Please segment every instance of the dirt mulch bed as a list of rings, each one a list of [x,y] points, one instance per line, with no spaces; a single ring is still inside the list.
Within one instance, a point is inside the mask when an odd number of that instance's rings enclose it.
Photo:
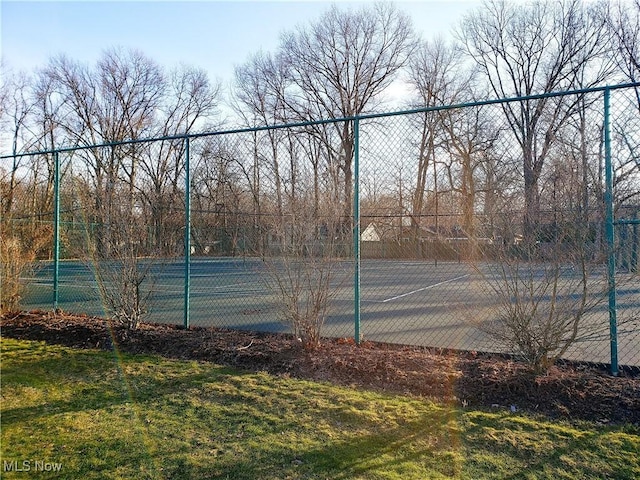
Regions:
[[[249,370],[362,387],[379,391],[396,392],[421,396],[448,403],[473,407],[535,412],[554,418],[595,421],[604,424],[630,423],[640,426],[640,372],[625,370],[617,377],[612,377],[604,369],[590,365],[567,363],[552,367],[546,375],[533,376],[523,364],[501,356],[458,352],[441,352],[426,348],[366,342],[357,347],[351,339],[325,340],[317,350],[309,352],[291,335],[246,332],[216,328],[196,328],[185,330],[175,326],[152,324],[145,324],[133,332],[113,322],[98,318],[47,312],[22,312],[3,316],[0,320],[1,336],[21,339],[38,340],[80,348],[95,348],[111,350],[115,343],[120,351],[130,353],[159,354],[170,358],[202,360]]]

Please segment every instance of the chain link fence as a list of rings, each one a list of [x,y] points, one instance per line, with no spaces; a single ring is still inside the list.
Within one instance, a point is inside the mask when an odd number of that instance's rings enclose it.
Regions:
[[[615,373],[618,364],[640,366],[640,279],[638,275],[640,196],[640,99],[636,85],[351,118],[87,147],[2,158],[3,189],[12,189],[3,202],[3,304],[20,301],[21,308],[60,308],[67,312],[113,316],[133,326],[142,321],[294,333],[305,342],[315,343],[320,335],[452,349],[515,354],[540,367],[559,358],[610,364]],[[9,292],[12,278],[18,278],[15,292]]]

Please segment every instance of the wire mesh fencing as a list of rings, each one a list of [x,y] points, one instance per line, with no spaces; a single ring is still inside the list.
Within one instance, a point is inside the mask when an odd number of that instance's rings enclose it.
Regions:
[[[602,92],[492,104],[469,105],[361,121],[361,240],[363,261],[362,320],[364,334],[371,339],[458,349],[515,353],[541,368],[561,357],[608,363],[611,357],[608,283],[603,141],[604,123]],[[628,341],[620,351],[622,362],[634,363],[637,352],[638,293],[630,288],[617,323]],[[615,188],[619,196],[624,188],[637,203],[638,174],[624,165],[622,145],[614,161],[617,171],[629,169],[629,179],[618,173]],[[536,124],[526,116],[543,102],[551,102],[554,110],[568,115],[562,123],[553,117]],[[632,96],[619,95],[620,108],[637,120]],[[639,133],[636,125],[613,122],[629,139]],[[633,274],[623,282],[631,286],[638,278]]]
[[[515,354],[540,368],[560,358],[611,364],[640,365],[640,282],[638,276],[640,197],[640,105],[636,86],[590,90],[332,120],[74,148],[2,158],[8,196],[3,195],[3,266],[20,257],[25,261],[3,271],[3,303],[8,305],[7,278],[18,278],[12,299],[24,308],[60,308],[68,312],[112,316],[132,326],[141,321],[293,333],[304,342],[315,343],[323,335],[442,348]]]

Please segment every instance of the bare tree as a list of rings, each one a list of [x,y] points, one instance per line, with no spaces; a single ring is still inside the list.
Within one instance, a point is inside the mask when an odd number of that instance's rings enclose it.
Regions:
[[[7,74],[2,76],[2,84],[0,88],[0,117],[3,127],[2,131],[7,133],[7,140],[11,147],[10,153],[14,155],[11,166],[8,172],[9,180],[2,197],[2,215],[5,219],[11,213],[14,203],[14,194],[18,181],[18,171],[22,157],[16,155],[25,147],[24,143],[29,141],[29,127],[28,123],[30,114],[33,108],[33,102],[30,97],[31,79],[24,74]]]
[[[181,213],[184,209],[184,193],[185,151],[184,140],[163,140],[140,146],[140,171],[144,179],[139,190],[145,210],[149,213],[149,218],[155,242],[162,243],[162,251],[169,256],[176,253],[182,246],[183,233],[181,228],[184,222]],[[157,136],[167,137],[191,133],[195,129],[212,127],[216,121],[220,99],[220,85],[216,82],[211,82],[204,70],[183,66],[172,70],[166,78],[167,84],[159,106],[154,116],[153,130]]]
[[[423,113],[416,125],[419,133],[416,183],[412,194],[412,226],[417,237],[419,221],[424,212],[427,179],[431,173],[438,156],[448,178],[448,188],[459,196],[460,226],[464,234],[473,241],[476,235],[477,225],[475,218],[478,194],[485,191],[485,186],[481,185],[483,174],[488,170],[482,167],[482,163],[492,158],[491,151],[500,131],[485,109],[476,107],[461,109],[445,109]],[[416,93],[416,106],[435,108],[472,101],[478,98],[477,91],[482,91],[483,86],[475,80],[474,70],[468,68],[460,59],[458,50],[455,45],[448,45],[439,40],[432,43],[424,43],[410,62],[410,82]],[[496,184],[490,187],[495,192]],[[435,186],[435,178],[431,183]]]
[[[416,106],[429,108],[445,105],[452,99],[451,90],[456,87],[452,86],[458,65],[453,48],[439,40],[432,43],[422,43],[411,59],[409,67],[409,81],[416,93]],[[425,195],[430,168],[434,165],[437,147],[442,140],[440,133],[441,129],[441,115],[436,112],[427,112],[421,115],[416,125],[420,132],[416,178],[416,183],[413,189],[411,219],[414,235],[417,239],[421,216],[424,212]]]
[[[277,53],[257,53],[235,71],[235,108],[247,125],[271,125],[280,123],[355,116],[380,105],[384,92],[405,64],[414,45],[412,29],[408,17],[389,4],[379,4],[355,10],[342,10],[334,6],[318,20],[284,34]],[[301,173],[306,170],[312,176],[313,190],[312,208],[317,219],[324,194],[331,195],[333,202],[342,206],[341,222],[334,224],[339,237],[350,230],[353,183],[354,130],[352,122],[337,122],[333,124],[313,124],[297,131],[271,130],[255,133],[251,165],[244,165],[243,170],[253,192],[254,210],[262,215],[268,214],[260,200],[265,192],[272,193],[275,207],[272,213],[281,218],[299,199],[304,178]],[[322,187],[328,181],[327,190]]]
[[[155,114],[164,90],[163,76],[160,67],[138,51],[111,50],[104,53],[94,70],[63,57],[52,60],[45,73],[52,79],[62,98],[63,105],[60,112],[58,121],[71,141],[79,145],[92,145],[115,142],[143,137],[151,132]],[[85,151],[85,160],[89,168],[87,172],[94,185],[94,194],[92,212],[96,221],[103,225],[97,237],[99,244],[98,251],[107,256],[112,245],[110,225],[115,218],[115,203],[124,201],[133,209],[135,187],[140,163],[139,152],[133,145],[114,148],[93,148]],[[116,187],[122,181],[128,185],[127,198],[116,198]]]
[[[488,115],[487,109],[480,107],[471,107],[464,109],[450,110],[443,112],[443,128],[447,135],[445,147],[449,154],[451,162],[445,165],[451,187],[460,197],[461,220],[460,225],[464,234],[469,240],[468,251],[465,253],[472,257],[476,255],[478,228],[476,216],[478,197],[480,192],[495,189],[495,186],[482,185],[483,178],[482,174],[490,170],[483,164],[492,160],[495,156],[494,146],[499,136],[500,132],[493,121]]]
[[[566,2],[541,2],[525,5],[494,1],[487,2],[483,8],[467,16],[463,22],[458,36],[466,51],[484,73],[495,95],[502,98],[540,94],[580,87],[587,87],[599,82],[610,73],[606,68],[601,68],[601,61],[609,47],[601,27],[593,14],[582,2],[571,0]],[[521,152],[524,183],[524,231],[529,239],[539,220],[539,179],[559,129],[576,109],[576,99],[571,97],[555,98],[544,97],[536,99],[502,104],[505,117]],[[587,77],[584,72],[594,73]]]
[[[12,155],[8,169],[0,168],[0,311],[12,311],[19,308],[21,296],[26,285],[24,278],[36,269],[36,260],[49,250],[52,226],[39,221],[39,216],[45,216],[52,199],[52,176],[46,174],[53,171],[47,168],[37,169],[29,168],[29,158],[19,155],[21,151],[30,147],[35,138],[32,117],[35,106],[33,91],[33,79],[24,73],[12,74],[7,68],[7,73],[2,76],[2,84],[0,88],[0,122]],[[47,160],[50,156],[39,156],[35,161]]]
[[[257,125],[271,125],[287,121],[287,113],[284,108],[283,99],[287,81],[281,59],[266,53],[261,52],[254,55],[243,65],[237,68],[235,72],[235,88],[236,110],[244,119],[249,126]],[[282,216],[284,200],[282,173],[286,159],[281,148],[286,140],[287,131],[278,129],[270,129],[254,135],[254,171],[264,170],[263,182],[270,181],[273,185],[275,196],[276,214]]]
[[[625,204],[629,205],[638,204],[640,193],[638,187],[640,180],[640,157],[637,152],[640,145],[640,140],[637,135],[638,119],[640,112],[640,87],[633,87],[633,98],[627,93],[620,94],[617,106],[618,111],[617,118],[613,123],[613,136],[616,147],[615,164],[616,202],[619,206]],[[619,0],[606,5],[610,7],[604,13],[610,34],[613,39],[616,52],[615,60],[623,79],[627,81],[636,82],[640,81],[640,0]]]
[[[381,99],[381,95],[406,63],[414,47],[413,34],[409,17],[399,11],[391,4],[380,4],[354,11],[346,11],[333,7],[317,21],[284,35],[280,50],[289,81],[283,100],[291,118],[302,120],[347,117],[361,114],[376,107]],[[354,150],[354,135],[352,122],[343,122],[325,126],[317,126],[312,130],[325,144],[325,148],[328,153],[328,170],[336,173],[342,186],[341,202],[345,218],[351,217],[353,181],[352,165]]]
[[[629,82],[637,82],[640,78],[640,0],[617,0],[606,4],[607,10],[605,13],[605,18],[609,31],[615,42],[616,56],[616,61],[619,69]]]
[[[184,233],[178,228],[179,236],[172,232],[171,212],[183,211],[184,187],[179,181],[184,173],[183,142],[161,144],[161,152],[153,151],[150,145],[125,142],[159,134],[171,135],[185,133],[214,115],[217,87],[212,88],[203,72],[184,68],[168,77],[156,63],[139,52],[113,49],[105,52],[93,68],[62,57],[54,59],[43,73],[43,85],[54,90],[60,102],[54,119],[72,144],[92,147],[78,152],[67,163],[72,169],[73,183],[84,188],[74,188],[74,203],[81,212],[87,243],[84,249],[96,273],[103,299],[115,317],[134,329],[146,312],[153,285],[149,273],[158,266],[158,260],[140,260],[147,256],[175,255]],[[102,147],[94,146],[105,143],[111,145]]]

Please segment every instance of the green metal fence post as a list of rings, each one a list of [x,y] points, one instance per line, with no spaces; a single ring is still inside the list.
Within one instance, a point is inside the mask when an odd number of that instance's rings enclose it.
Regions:
[[[185,287],[184,296],[184,326],[187,330],[190,325],[190,285],[191,263],[191,222],[190,191],[191,187],[190,176],[190,144],[189,137],[185,137],[185,238],[184,242],[185,246],[185,269],[184,273],[185,277],[184,283]]]
[[[635,273],[638,272],[638,254],[640,239],[639,231],[638,227],[640,223],[638,219],[638,210],[636,209],[633,214],[632,235],[631,260],[631,271]]]
[[[618,376],[618,371],[617,322],[616,300],[615,263],[615,240],[613,206],[613,171],[611,155],[610,122],[610,89],[604,89],[604,139],[605,173],[605,204],[606,243],[608,262],[608,302],[610,334],[611,375]]]
[[[353,197],[354,207],[353,211],[354,217],[354,235],[353,239],[354,245],[354,339],[357,344],[360,344],[361,337],[360,326],[360,236],[360,209],[359,186],[359,118],[355,117],[354,120],[354,188]]]
[[[59,307],[59,275],[60,253],[60,169],[59,154],[56,150],[54,153],[54,225],[53,271],[53,307],[54,311],[57,311]]]

